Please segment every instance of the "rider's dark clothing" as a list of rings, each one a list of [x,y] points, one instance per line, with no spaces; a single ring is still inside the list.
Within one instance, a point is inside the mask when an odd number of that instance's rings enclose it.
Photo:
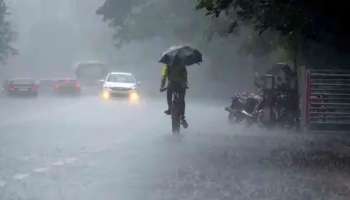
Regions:
[[[173,94],[175,91],[179,93],[179,98],[180,102],[179,103],[181,110],[180,110],[183,117],[185,116],[185,98],[187,86],[187,70],[185,66],[169,66],[167,65],[163,68],[162,73],[162,77],[161,88],[164,88],[165,86],[166,81],[168,81],[167,99],[168,107],[169,111],[171,109],[172,101]]]
[[[174,92],[177,92],[179,96],[178,101],[179,99],[180,112],[183,117],[185,116],[185,102],[186,88],[181,86],[182,85],[178,85],[178,83],[172,82],[171,81],[168,85],[167,95],[167,99],[168,107],[170,110],[172,103],[172,99]]]

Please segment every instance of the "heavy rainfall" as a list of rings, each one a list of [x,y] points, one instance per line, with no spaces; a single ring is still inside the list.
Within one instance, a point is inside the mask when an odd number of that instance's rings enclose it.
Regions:
[[[350,51],[349,6],[343,1],[264,0],[250,1],[228,0],[0,0],[0,200],[147,200],[286,200],[317,199],[346,200],[350,198],[350,91]]]

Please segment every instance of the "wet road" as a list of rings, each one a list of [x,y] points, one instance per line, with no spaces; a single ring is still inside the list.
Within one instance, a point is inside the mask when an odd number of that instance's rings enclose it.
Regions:
[[[170,121],[162,114],[165,104],[157,100],[145,100],[139,105],[131,105],[122,101],[103,101],[96,97],[70,98],[41,97],[34,99],[10,98],[0,98],[0,199],[70,200],[123,199],[129,200],[144,199],[196,199],[200,200],[227,199],[350,199],[350,148],[348,139],[339,136],[298,134],[279,131],[267,131],[228,125],[223,106],[217,103],[205,103],[189,102],[188,117],[191,127],[183,133],[182,137],[170,137]]]

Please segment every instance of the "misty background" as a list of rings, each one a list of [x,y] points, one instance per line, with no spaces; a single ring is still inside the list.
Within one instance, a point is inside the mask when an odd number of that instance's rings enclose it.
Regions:
[[[184,199],[223,199],[331,199],[348,200],[350,196],[350,141],[345,134],[302,134],[289,128],[261,128],[257,125],[229,124],[224,107],[233,101],[229,99],[234,91],[252,91],[254,71],[263,72],[278,62],[285,62],[293,66],[314,62],[330,66],[331,61],[338,65],[338,57],[349,63],[350,40],[343,42],[348,37],[347,28],[346,6],[328,1],[305,1],[301,0],[281,1],[191,0],[4,0],[0,0],[0,62],[0,82],[10,78],[31,77],[40,80],[74,77],[74,67],[78,62],[97,61],[106,63],[114,71],[132,72],[140,82],[140,102],[134,104],[117,98],[110,101],[99,97],[102,88],[91,86],[95,94],[84,93],[84,89],[91,89],[83,84],[81,96],[67,96],[45,91],[36,98],[6,95],[6,90],[1,91],[0,102],[0,199],[34,200],[95,199]],[[166,107],[166,96],[159,93],[161,65],[158,61],[162,52],[171,46],[187,43],[203,52],[203,64],[188,67],[190,89],[186,98],[186,117],[190,125],[188,129],[181,129],[180,137],[174,137],[171,133],[171,117],[166,117],[163,112]],[[318,33],[326,37],[305,42],[310,35],[305,33]],[[337,57],[339,51],[326,51],[338,48],[340,43],[347,51]],[[238,3],[238,9],[234,10],[234,3]],[[217,11],[224,14],[215,17]],[[333,28],[334,34],[326,32]],[[317,41],[325,42],[314,46]],[[239,9],[239,13],[230,13]],[[238,18],[239,26],[234,20]],[[46,88],[54,90],[55,86]],[[268,27],[260,26],[267,23]]]
[[[249,49],[249,42],[254,36],[249,28],[243,28],[235,34],[221,36],[220,30],[226,23],[225,19],[213,19],[204,17],[204,13],[196,10],[193,1],[182,1],[178,4],[171,1],[165,1],[157,0],[134,7],[128,19],[129,27],[119,30],[104,21],[101,16],[95,13],[103,4],[104,0],[8,0],[9,18],[16,33],[15,48],[19,51],[18,55],[11,56],[3,68],[3,78],[16,77],[33,77],[39,79],[46,79],[64,77],[74,77],[74,65],[79,62],[94,60],[105,62],[117,71],[129,71],[135,74],[142,83],[144,90],[155,94],[159,86],[160,73],[162,65],[158,61],[161,53],[172,45],[189,44],[200,49],[204,55],[204,63],[200,66],[193,66],[189,68],[190,84],[191,90],[190,95],[212,97],[229,97],[234,90],[250,90],[252,86],[252,78],[255,70],[261,70],[278,61],[280,56],[266,56],[263,52],[261,57]],[[168,9],[177,11],[181,10],[182,17],[174,16],[170,12],[166,22],[157,16],[167,14]]]

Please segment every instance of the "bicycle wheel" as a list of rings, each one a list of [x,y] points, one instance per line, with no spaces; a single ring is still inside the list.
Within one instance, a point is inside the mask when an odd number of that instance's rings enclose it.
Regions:
[[[180,116],[181,118],[180,113],[178,107],[174,101],[172,108],[172,113],[171,111],[172,115],[171,114],[172,122],[172,130],[173,134],[179,134],[180,130],[180,119],[181,121]]]

